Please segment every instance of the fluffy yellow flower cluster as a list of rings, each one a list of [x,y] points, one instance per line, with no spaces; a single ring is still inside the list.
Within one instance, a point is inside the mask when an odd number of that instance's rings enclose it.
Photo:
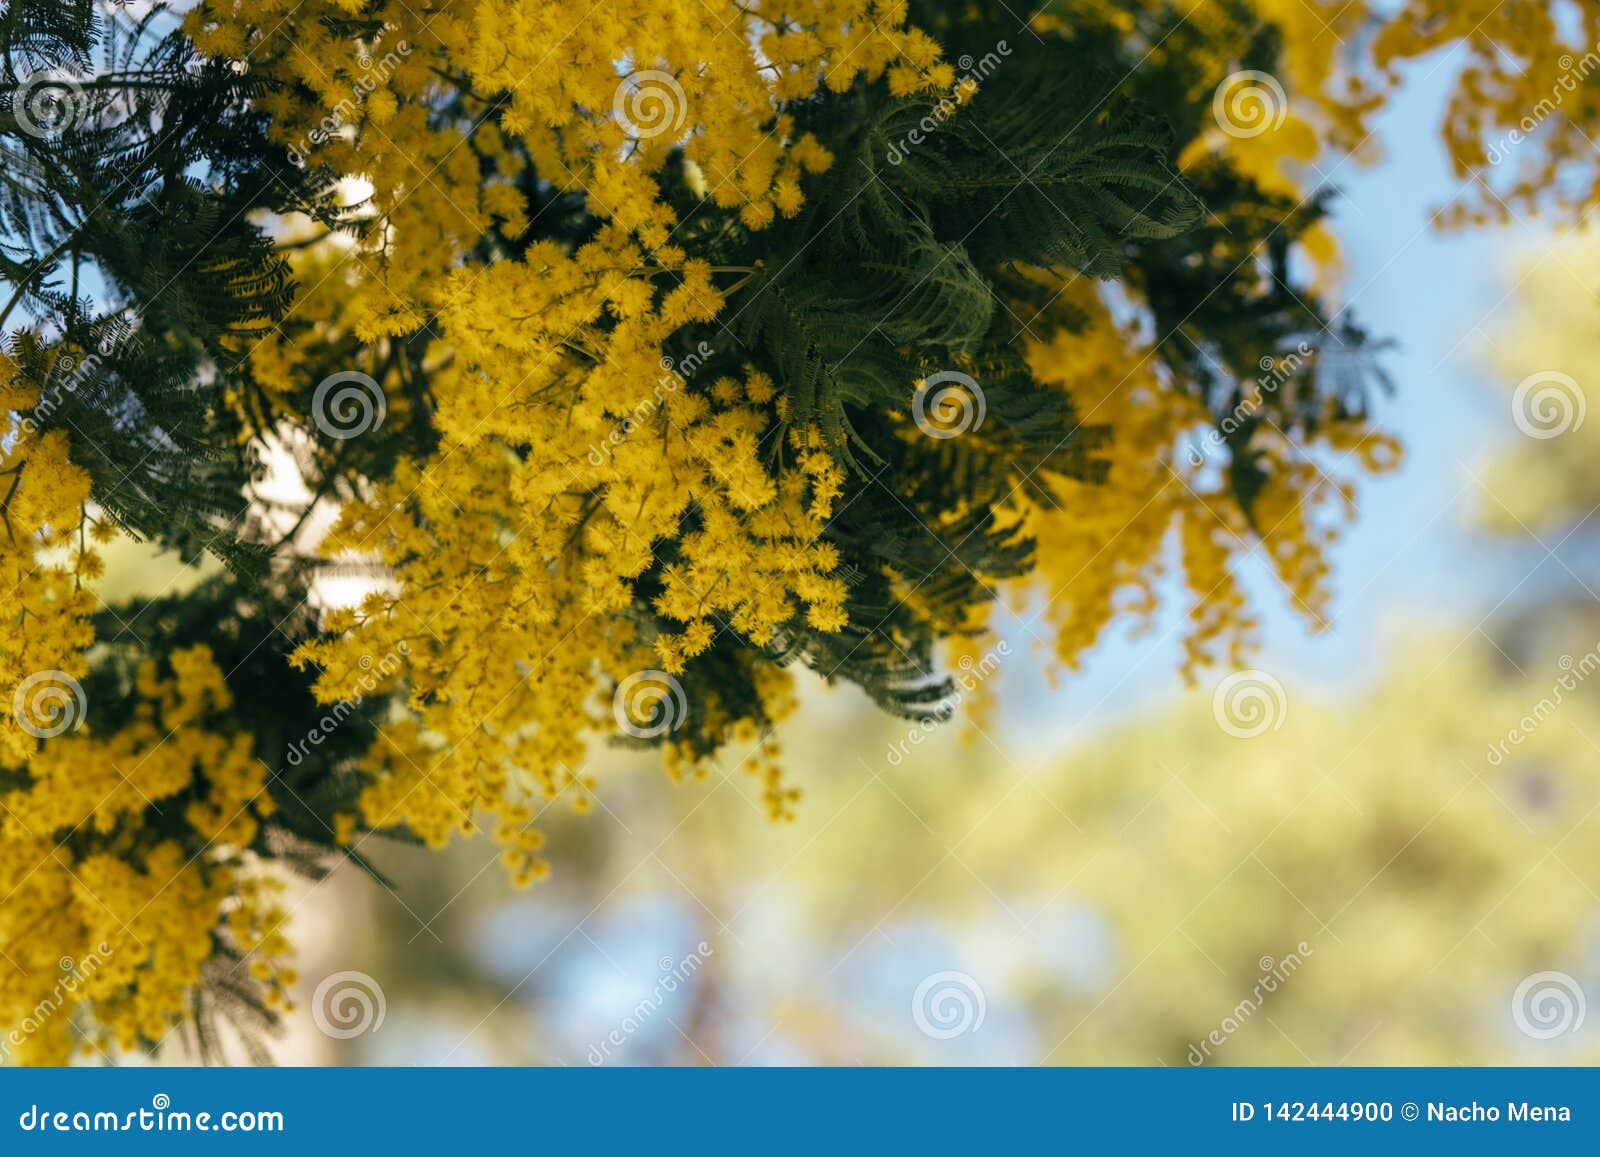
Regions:
[[[637,674],[669,682],[698,658],[735,662],[762,705],[757,719],[699,687],[688,732],[666,736],[672,774],[693,768],[705,751],[748,731],[773,814],[786,814],[795,794],[780,783],[769,728],[791,700],[788,676],[759,658],[706,655],[725,631],[758,648],[777,645],[796,612],[817,632],[850,627],[838,548],[821,537],[848,484],[838,453],[812,430],[789,428],[785,386],[740,363],[738,341],[690,352],[673,343],[686,327],[723,322],[729,296],[760,270],[707,262],[672,190],[727,210],[756,232],[802,208],[801,175],[826,171],[834,159],[783,112],[784,103],[887,73],[892,93],[949,88],[955,79],[930,38],[904,26],[904,4],[854,0],[713,1],[706,11],[644,3],[592,13],[565,3],[205,0],[187,22],[201,49],[249,57],[275,137],[307,162],[361,178],[370,188],[369,243],[347,250],[311,246],[293,255],[308,286],[295,320],[320,342],[425,340],[425,397],[390,352],[370,366],[396,423],[420,408],[440,444],[346,507],[324,550],[382,561],[394,583],[326,619],[327,633],[296,656],[321,668],[316,693],[327,703],[352,697],[376,654],[404,654],[377,691],[403,690],[413,714],[384,728],[365,761],[371,782],[337,834],[402,825],[437,846],[488,813],[514,879],[529,883],[545,872],[531,807],[561,797],[586,806],[585,746],[590,735],[662,735],[633,715],[619,692]],[[1308,512],[1345,492],[1285,436],[1261,451],[1266,480],[1252,527],[1210,463],[1186,467],[1180,444],[1206,430],[1213,417],[1152,367],[1149,348],[1112,322],[1082,285],[1063,298],[1062,322],[1032,350],[1035,376],[1068,392],[1088,421],[1111,426],[1107,485],[1049,480],[1072,500],[1050,510],[1017,493],[1011,517],[1039,540],[1039,571],[1018,584],[1049,586],[1059,657],[1072,666],[1130,601],[1150,610],[1175,526],[1195,603],[1188,666],[1243,657],[1253,624],[1232,567],[1261,537],[1274,567],[1314,621],[1325,612],[1327,520]],[[1315,151],[1316,135],[1299,119],[1262,142],[1208,136],[1273,191],[1293,191],[1282,167]],[[287,329],[252,355],[259,376],[289,397],[303,368],[302,336]],[[581,204],[600,224],[581,244],[530,239],[529,222],[563,210],[563,197]],[[1214,65],[1194,71],[1209,93],[1241,35],[1237,14],[1200,18]],[[1302,47],[1290,62],[1313,92],[1335,70],[1331,47]],[[1329,98],[1324,124],[1351,107]],[[893,575],[913,604],[915,577]]]
[[[790,435],[796,468],[775,481],[755,456],[771,417],[752,400],[770,400],[771,384],[754,374],[743,382],[724,380],[708,399],[678,392],[597,465],[582,456],[551,462],[537,445],[520,456],[500,444],[446,456],[423,473],[408,463],[370,501],[349,504],[327,542],[329,551],[374,552],[393,568],[400,590],[370,594],[358,610],[332,613],[329,637],[305,644],[297,658],[323,667],[316,690],[327,702],[349,697],[355,681],[374,668],[360,659],[376,651],[408,656],[391,681],[405,679],[417,717],[383,731],[367,762],[375,781],[362,796],[362,821],[371,828],[405,825],[436,847],[454,831],[471,831],[476,808],[500,815],[496,831],[516,880],[529,883],[544,871],[526,802],[567,796],[581,808],[587,783],[571,769],[582,767],[588,735],[635,727],[613,704],[592,708],[597,673],[617,682],[659,666],[663,683],[708,646],[723,624],[760,645],[803,604],[819,630],[842,626],[845,585],[832,575],[838,553],[818,538],[842,484],[842,472],[809,435]],[[679,561],[667,567],[654,606],[663,617],[684,624],[680,633],[642,638],[630,611],[633,582],[652,561],[652,548],[675,536]],[[693,726],[704,750],[734,725],[709,702],[696,702]],[[769,722],[786,709],[788,676],[758,684]],[[692,506],[697,528],[676,534]]]
[[[1600,9],[1585,3],[1562,4],[1539,0],[1411,0],[1382,25],[1372,44],[1372,56],[1390,84],[1400,83],[1400,66],[1448,47],[1466,56],[1453,92],[1442,129],[1456,175],[1464,181],[1461,194],[1441,218],[1446,224],[1511,223],[1524,213],[1549,204],[1576,215],[1591,205],[1600,191],[1600,171],[1592,138],[1600,107]]]
[[[1224,143],[1258,177],[1267,170],[1249,163],[1266,145],[1294,152],[1298,160],[1312,159],[1323,141],[1359,157],[1378,153],[1372,116],[1403,83],[1405,67],[1446,50],[1464,63],[1455,79],[1441,131],[1461,188],[1437,219],[1444,226],[1507,223],[1551,205],[1566,213],[1579,214],[1600,195],[1600,164],[1596,163],[1591,127],[1600,115],[1600,12],[1589,3],[1542,0],[1410,0],[1394,7],[1363,0],[1248,0],[1238,3],[1191,5],[1178,29],[1152,46],[1149,61],[1159,67],[1179,58],[1197,81],[1188,97],[1201,107],[1214,100],[1220,79],[1240,68],[1240,55],[1268,28],[1280,53],[1273,82],[1281,88],[1223,91],[1221,100],[1239,99],[1250,128]],[[1132,30],[1134,21],[1124,0],[1072,0],[1066,7]],[[1138,0],[1138,6],[1159,13],[1166,5]]]
[[[331,637],[299,652],[323,668],[316,690],[329,703],[349,696],[364,654],[407,653],[384,687],[406,686],[417,717],[384,730],[367,760],[373,781],[338,833],[403,824],[434,845],[472,826],[476,809],[491,811],[514,878],[527,883],[544,871],[527,801],[569,795],[582,807],[585,735],[616,732],[626,713],[592,701],[597,688],[641,671],[678,675],[726,629],[761,647],[800,608],[813,629],[836,632],[846,621],[836,548],[818,540],[844,485],[843,471],[813,431],[783,428],[783,400],[770,378],[750,370],[684,389],[712,350],[671,358],[667,343],[686,325],[719,317],[726,289],[754,272],[690,258],[658,179],[676,147],[699,195],[757,230],[802,208],[801,175],[827,170],[833,158],[781,110],[785,103],[885,74],[896,93],[954,81],[931,38],[905,27],[904,0],[715,0],[701,7],[458,0],[454,3],[206,0],[186,25],[203,51],[248,57],[276,138],[306,160],[368,182],[375,243],[331,276],[341,292],[318,299],[323,338],[350,331],[366,341],[426,331],[438,340],[429,370],[429,420],[442,442],[430,457],[406,462],[366,501],[348,505],[326,549],[378,557],[393,569],[396,587],[328,620]],[[578,196],[602,225],[588,242],[571,248],[544,241],[517,248],[548,186]],[[691,742],[679,735],[672,759],[689,763],[739,723],[710,702],[696,701]],[[679,630],[642,636],[630,611],[639,578],[663,551],[672,554],[650,604]],[[254,367],[289,394],[299,357],[289,336],[259,346]],[[776,780],[771,739],[752,762],[777,814],[794,798]],[[764,725],[787,703],[787,675],[761,680]],[[324,260],[308,251],[302,277]]]
[[[1060,505],[1050,509],[1026,498],[1017,515],[1038,538],[1039,578],[1048,588],[1044,616],[1057,629],[1056,657],[1072,669],[1115,618],[1153,616],[1168,559],[1167,546],[1176,532],[1186,586],[1192,600],[1184,642],[1186,674],[1217,664],[1247,665],[1256,623],[1237,574],[1238,565],[1262,544],[1268,565],[1313,627],[1325,626],[1329,600],[1327,551],[1353,510],[1351,484],[1333,479],[1352,457],[1363,473],[1379,473],[1397,464],[1400,449],[1392,437],[1366,424],[1327,423],[1313,439],[1293,440],[1274,427],[1254,440],[1266,477],[1248,520],[1218,469],[1227,453],[1214,428],[1214,419],[1192,395],[1175,388],[1152,357],[1147,337],[1115,321],[1095,294],[1080,284],[1064,292],[1056,307],[1088,318],[1080,330],[1030,344],[1030,362],[1038,379],[1068,389],[1085,420],[1109,426],[1108,475],[1092,484],[1061,477],[1049,479]],[[1270,376],[1253,384],[1237,410],[1240,420],[1261,408],[1264,394],[1279,384]]]
[[[38,435],[21,424],[0,441],[0,588],[6,592],[7,613],[0,620],[0,689],[6,693],[5,709],[0,711],[0,769],[22,767],[38,747],[38,734],[70,723],[78,705],[70,702],[72,682],[86,674],[82,653],[94,639],[88,618],[95,606],[94,596],[83,584],[99,573],[99,559],[86,540],[91,529],[98,542],[109,532],[101,525],[92,525],[85,512],[91,486],[87,473],[70,462],[68,436],[57,430]],[[0,354],[0,414],[30,410],[38,403],[39,387],[21,381],[14,361]]]
[[[247,964],[272,1007],[285,1007],[284,987],[294,981],[275,880],[253,874],[242,852],[273,805],[264,791],[265,770],[252,753],[252,738],[227,725],[231,696],[207,647],[172,652],[169,675],[149,661],[137,673],[138,708],[126,726],[104,738],[80,732],[49,739],[26,766],[26,786],[7,792],[0,831],[7,853],[0,861],[0,939],[5,951],[4,982],[0,984],[0,1021],[9,1029],[0,1046],[25,1062],[62,1064],[74,1051],[158,1044],[187,1013],[203,971]],[[173,828],[156,837],[145,829],[147,814],[176,807],[186,835]],[[204,769],[204,791],[195,790]]]
[[[631,234],[668,269],[682,263],[671,242],[676,217],[654,180],[678,144],[718,206],[740,208],[745,224],[755,230],[800,210],[802,173],[824,170],[832,160],[811,135],[799,134],[781,106],[826,86],[837,91],[887,72],[896,92],[952,83],[954,75],[930,37],[905,27],[906,0],[711,0],[691,7],[640,0],[602,5],[544,0],[206,0],[192,11],[185,26],[201,51],[250,61],[275,138],[305,161],[366,178],[385,234],[373,277],[360,288],[364,335],[411,333],[457,297],[463,285],[444,276],[479,245],[502,252],[538,211],[522,181],[529,156],[543,181],[582,195],[592,213],[617,225],[609,249]],[[569,261],[564,254],[549,270],[558,277]],[[542,273],[548,252],[527,263]]]

